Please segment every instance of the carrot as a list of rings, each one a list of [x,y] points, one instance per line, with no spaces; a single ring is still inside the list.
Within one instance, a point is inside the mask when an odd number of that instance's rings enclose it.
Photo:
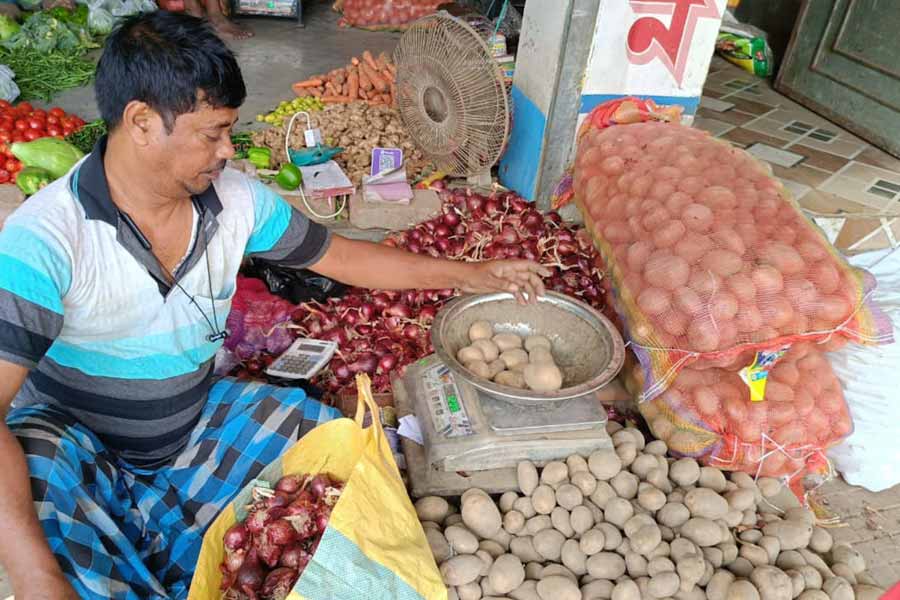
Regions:
[[[349,87],[347,83],[343,83],[341,87],[341,95],[345,96],[349,96]]]
[[[356,57],[353,57],[351,60],[351,64],[354,66],[358,66],[360,64],[360,60]]]
[[[335,85],[331,81],[327,81],[325,85],[325,91],[326,95],[338,96],[340,93],[339,89],[335,87]]]
[[[360,98],[364,100],[365,100],[369,99],[369,95],[365,90],[361,89],[360,88],[359,94]]]
[[[367,74],[366,70],[363,64],[359,64],[359,82],[360,86],[363,90],[368,91],[373,89],[373,85],[371,80]]]
[[[295,94],[299,97],[306,97],[311,95],[311,92],[309,88],[301,88],[293,87],[293,90]]]
[[[351,98],[355,99],[359,97],[359,76],[358,71],[354,69],[355,70],[351,70],[348,76],[348,88],[347,95]]]
[[[380,97],[375,99],[367,100],[367,104],[370,106],[374,106],[383,105],[384,103],[381,99]]]
[[[323,94],[323,91],[319,88],[311,88],[311,93],[314,97],[321,98]]]
[[[377,91],[384,92],[388,90],[389,86],[388,82],[375,70],[372,69],[366,64],[360,66],[361,70],[365,72],[367,76]]]
[[[376,63],[380,72],[386,70],[387,66],[390,62],[385,52],[381,52],[376,60]]]
[[[328,95],[326,96],[322,96],[321,101],[327,103],[348,103],[352,102],[352,99],[345,96],[339,95]]]
[[[321,86],[325,82],[320,78],[310,78],[309,80],[301,81],[296,83],[291,87],[298,88],[312,88]]]
[[[346,79],[346,71],[343,69],[339,69],[334,72],[333,80],[337,83],[341,84],[345,83]]]
[[[362,55],[363,59],[368,67],[377,72],[379,68],[373,56],[369,50],[365,50]]]
[[[386,69],[380,72],[383,78],[387,81],[389,85],[391,85],[395,82],[395,78],[394,75],[388,70]]]

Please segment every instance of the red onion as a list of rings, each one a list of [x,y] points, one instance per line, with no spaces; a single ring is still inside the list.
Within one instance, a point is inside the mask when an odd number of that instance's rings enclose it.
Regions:
[[[419,242],[422,238],[422,233],[421,231],[417,229],[413,229],[410,233],[408,238],[412,241]]]
[[[225,547],[234,550],[245,548],[249,540],[248,532],[245,526],[241,523],[237,523],[229,528],[224,535],[224,543]]]
[[[403,334],[406,338],[413,339],[418,339],[422,333],[422,329],[418,326],[414,324],[407,324],[403,329]]]
[[[377,357],[372,353],[363,353],[355,361],[347,365],[350,371],[355,374],[362,372],[372,375],[376,370],[378,364]]]
[[[297,570],[286,567],[279,567],[270,572],[266,577],[260,589],[262,596],[267,599],[280,600],[285,600],[299,577]]]
[[[360,315],[365,321],[371,320],[375,314],[376,310],[375,304],[370,302],[366,302],[361,304],[359,309]]]
[[[262,585],[264,579],[264,575],[262,567],[259,562],[256,550],[251,550],[243,562],[237,573],[235,584],[239,590],[251,598],[256,598],[256,593]]]
[[[331,363],[330,367],[336,378],[341,381],[348,381],[352,378],[353,374],[345,362],[340,359],[334,359]]]
[[[304,549],[302,545],[298,544],[293,545],[284,549],[281,556],[279,565],[300,570],[307,565],[311,557]]]
[[[483,197],[476,195],[471,195],[466,200],[466,205],[468,210],[472,213],[479,212],[483,210],[484,202]]]
[[[326,475],[319,474],[312,478],[309,487],[309,489],[314,498],[319,499],[324,495],[325,489],[330,482]]]
[[[483,205],[485,213],[489,216],[493,216],[499,213],[501,211],[499,202],[495,199],[488,199]]]
[[[348,339],[346,331],[342,328],[335,328],[322,331],[319,337],[321,339],[334,342],[341,346],[347,343]]]
[[[243,563],[245,558],[245,550],[241,549],[233,550],[226,547],[224,565],[227,572],[234,573],[238,571]]]
[[[450,227],[457,227],[460,223],[460,218],[459,214],[452,210],[451,210],[443,214],[442,220],[445,224]]]
[[[388,308],[385,312],[385,314],[397,317],[406,318],[410,318],[412,313],[408,304],[400,303],[396,303]]]
[[[391,371],[396,365],[397,361],[396,356],[391,353],[386,353],[381,355],[379,361],[379,367],[382,372],[386,373]]]
[[[413,253],[421,253],[422,249],[421,245],[419,243],[415,242],[410,242],[407,247],[408,250]]]
[[[451,229],[447,225],[442,223],[442,224],[437,225],[435,229],[434,234],[436,238],[447,237],[451,235]]]
[[[329,516],[325,514],[319,514],[316,519],[316,527],[317,531],[321,533],[324,532],[327,527],[328,519]]]
[[[287,521],[283,519],[279,519],[268,525],[266,531],[269,541],[274,544],[281,546],[290,544],[297,538],[297,533],[293,526]]]

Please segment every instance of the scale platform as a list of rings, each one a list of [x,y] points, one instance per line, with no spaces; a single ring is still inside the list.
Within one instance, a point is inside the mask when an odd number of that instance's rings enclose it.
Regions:
[[[562,459],[572,454],[587,455],[599,449],[613,447],[606,431],[606,410],[602,403],[605,388],[586,396],[541,406],[525,406],[507,402],[481,392],[454,374],[435,354],[407,367],[406,374],[399,382],[418,419],[425,443],[425,460],[430,467],[439,471],[464,472],[509,468],[526,459],[539,463]]]

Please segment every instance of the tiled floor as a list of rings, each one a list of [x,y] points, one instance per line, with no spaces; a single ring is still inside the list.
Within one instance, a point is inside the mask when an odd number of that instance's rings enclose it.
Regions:
[[[717,57],[713,61],[695,122],[696,126],[749,151],[772,165],[774,174],[783,180],[803,209],[822,226],[841,250],[850,253],[900,246],[900,161],[774,91],[769,80],[760,79]]]
[[[900,246],[900,161],[774,91],[769,80],[759,79],[716,57],[713,62],[694,125],[745,149],[771,165],[774,174],[782,180],[801,206],[828,234],[837,247],[848,253]],[[849,542],[866,557],[871,577],[883,588],[900,581],[900,485],[878,494],[850,486],[837,477],[818,490],[817,497],[840,521],[831,531],[836,540]]]

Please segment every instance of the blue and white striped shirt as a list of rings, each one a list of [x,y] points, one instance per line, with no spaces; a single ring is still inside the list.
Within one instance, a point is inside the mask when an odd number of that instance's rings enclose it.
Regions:
[[[250,255],[283,265],[301,268],[316,263],[326,250],[330,240],[328,229],[313,223],[262,184],[228,168],[207,191],[193,199],[199,215],[196,242],[174,274],[179,286],[170,285],[157,261],[111,200],[103,165],[104,141],[70,173],[29,199],[8,218],[0,234],[0,358],[32,369],[14,405],[46,403],[62,407],[97,434],[109,447],[134,464],[148,465],[169,459],[183,446],[197,421],[211,383],[214,356],[223,341],[207,339],[216,327],[223,329],[235,290],[237,273],[243,259]]]

